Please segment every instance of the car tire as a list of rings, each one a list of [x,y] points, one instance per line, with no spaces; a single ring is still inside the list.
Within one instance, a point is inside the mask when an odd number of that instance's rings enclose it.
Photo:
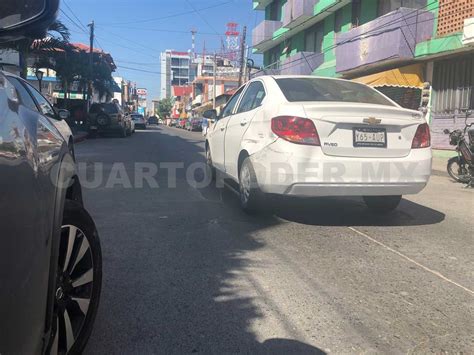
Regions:
[[[214,181],[216,178],[216,170],[212,162],[212,157],[209,145],[207,143],[206,146],[206,161],[208,173],[210,175],[211,179],[211,181]]]
[[[249,157],[247,157],[243,161],[239,171],[239,198],[241,207],[243,211],[247,213],[252,214],[256,212],[262,207],[263,201],[263,194],[259,188],[258,183],[254,169]]]
[[[99,305],[102,279],[102,257],[99,237],[93,220],[84,208],[76,202],[66,199],[61,230],[56,287],[54,287],[54,305],[51,338],[49,353],[58,353],[81,354],[90,336]]]
[[[393,196],[363,196],[363,200],[371,212],[378,214],[385,214],[391,212],[397,208],[401,200],[402,196],[400,195],[395,195]]]

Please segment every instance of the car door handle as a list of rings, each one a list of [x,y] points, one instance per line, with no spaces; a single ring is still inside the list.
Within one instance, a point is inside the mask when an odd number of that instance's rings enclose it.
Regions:
[[[248,120],[246,119],[242,119],[240,123],[241,126],[245,126],[248,122]]]

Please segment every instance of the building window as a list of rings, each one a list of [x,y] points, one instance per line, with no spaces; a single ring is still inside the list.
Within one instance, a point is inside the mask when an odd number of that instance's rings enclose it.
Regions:
[[[270,14],[269,12],[270,17],[269,20],[276,21],[281,21],[282,12],[282,8],[284,1],[282,0],[275,0],[269,5],[270,7]]]
[[[377,15],[382,16],[388,13],[396,10],[402,7],[416,9],[421,9],[426,7],[426,0],[378,0]]]
[[[305,51],[309,52],[320,53],[321,53],[322,49],[323,35],[323,25],[322,23],[318,23],[307,30],[305,32]]]
[[[338,10],[337,10],[335,14],[335,22],[334,29],[335,33],[337,33],[341,32],[343,23],[343,10],[342,8]]]
[[[278,68],[279,64],[280,52],[280,48],[281,47],[277,46],[269,50],[268,59],[269,59],[268,66],[272,68]]]
[[[360,25],[361,23],[361,0],[354,0],[352,3],[352,20],[351,18],[352,27],[356,27]]]

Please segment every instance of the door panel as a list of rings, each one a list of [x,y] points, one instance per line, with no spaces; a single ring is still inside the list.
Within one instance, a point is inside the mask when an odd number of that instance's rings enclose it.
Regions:
[[[225,151],[226,147],[225,140],[225,136],[228,123],[232,116],[239,101],[241,94],[245,88],[243,85],[231,98],[227,104],[222,111],[220,119],[214,124],[210,133],[209,134],[209,142],[211,149],[212,158],[214,167],[221,171],[225,172]]]
[[[36,110],[32,110],[25,92],[13,79],[5,86],[15,83],[17,99],[13,100],[0,85],[0,105],[1,109],[0,126],[0,209],[0,278],[2,286],[0,290],[0,311],[1,317],[0,348],[3,353],[36,353],[40,350],[44,330],[48,283],[55,187],[50,174],[59,157],[62,140],[52,124]]]
[[[212,157],[212,161],[215,168],[222,171],[225,171],[224,162],[224,144],[225,132],[227,124],[229,120],[230,116],[220,119],[215,123],[209,140],[210,144],[211,151]]]
[[[242,145],[242,139],[245,133],[249,128],[254,117],[260,109],[266,94],[263,83],[257,80],[250,83],[243,94],[236,111],[228,122],[225,137],[225,165],[226,173],[228,174],[238,181],[238,157],[240,153]]]

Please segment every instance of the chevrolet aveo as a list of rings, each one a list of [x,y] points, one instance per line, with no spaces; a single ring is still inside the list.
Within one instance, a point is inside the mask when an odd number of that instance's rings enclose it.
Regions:
[[[238,183],[242,208],[247,211],[257,210],[266,194],[307,197],[322,196],[361,196],[372,211],[389,212],[398,206],[402,195],[419,193],[428,182],[431,170],[430,130],[420,112],[402,108],[394,102],[376,90],[365,85],[345,80],[302,76],[262,76],[250,81],[236,92],[217,118],[214,110],[205,112],[205,117],[215,118],[215,122],[210,129],[206,141],[207,162],[214,176],[215,172]]]

